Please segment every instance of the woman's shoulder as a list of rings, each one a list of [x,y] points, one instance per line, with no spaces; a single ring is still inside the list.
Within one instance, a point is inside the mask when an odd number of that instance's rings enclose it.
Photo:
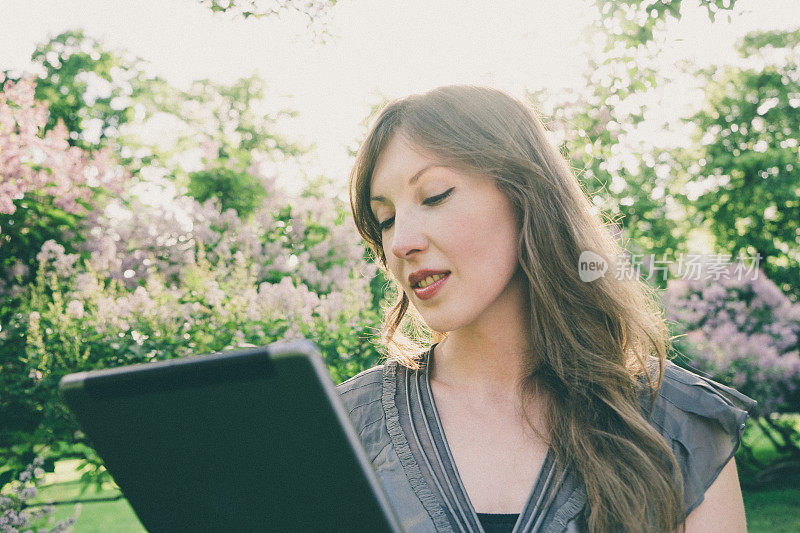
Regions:
[[[389,443],[390,439],[386,428],[383,404],[384,381],[387,368],[391,363],[386,363],[370,368],[343,382],[336,387],[346,411],[365,449],[370,460],[374,462],[376,458]]]
[[[381,386],[385,364],[380,364],[363,371],[337,385],[336,388],[340,395],[350,397],[357,391],[366,387],[374,388]]]
[[[661,384],[652,413],[653,420],[662,431],[673,438],[685,437],[687,421],[709,421],[727,431],[738,431],[743,428],[746,419],[755,406],[757,402],[736,390],[681,367],[670,361],[666,361]],[[646,410],[649,405],[649,397],[642,397],[642,407]]]
[[[756,401],[730,387],[721,384],[667,361],[665,365],[661,385],[650,413],[649,395],[645,394],[641,397],[642,413],[664,437],[671,446],[683,473],[685,502],[688,514],[703,501],[703,495],[738,449],[747,418],[756,406]]]
[[[338,385],[336,388],[348,414],[356,426],[362,425],[362,418],[367,424],[373,418],[372,411],[378,411],[382,412],[381,403],[383,389],[384,373],[387,364],[381,364],[363,371]]]

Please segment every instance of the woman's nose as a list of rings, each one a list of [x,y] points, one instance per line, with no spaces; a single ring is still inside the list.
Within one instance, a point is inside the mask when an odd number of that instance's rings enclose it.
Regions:
[[[392,235],[391,250],[394,255],[399,258],[405,258],[414,252],[424,250],[427,246],[427,239],[423,232],[418,220],[408,217],[404,220],[399,220],[396,216],[395,221],[394,230]]]

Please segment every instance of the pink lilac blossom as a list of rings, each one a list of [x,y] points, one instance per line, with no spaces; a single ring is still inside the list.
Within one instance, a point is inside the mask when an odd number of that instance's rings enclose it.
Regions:
[[[675,326],[676,334],[686,334],[676,343],[687,347],[693,365],[719,381],[728,382],[759,401],[759,410],[764,413],[779,412],[797,412],[800,408],[797,392],[800,388],[800,304],[794,304],[760,270],[744,276],[718,280],[677,280],[669,282],[663,301],[667,319]]]
[[[0,184],[0,213],[13,214],[17,208],[14,201],[22,199],[25,194],[34,190],[53,196],[55,205],[71,213],[83,213],[84,209],[77,200],[88,201],[92,198],[91,188],[100,186],[117,193],[121,192],[125,176],[121,167],[114,165],[110,150],[100,150],[90,155],[77,147],[71,147],[68,143],[69,133],[63,123],[59,122],[55,128],[42,134],[48,119],[48,107],[46,103],[34,101],[35,83],[31,78],[23,78],[17,82],[7,81],[0,93]]]
[[[113,159],[110,149],[101,149],[90,154],[68,143],[69,133],[63,123],[59,122],[52,130],[44,131],[49,115],[47,104],[34,99],[36,83],[29,77],[16,81],[7,81],[0,91],[0,214],[14,214],[21,205],[20,201],[27,197],[38,200],[45,195],[52,197],[54,205],[71,214],[86,214],[86,204],[91,210],[98,207],[92,204],[93,188],[102,187],[113,194],[119,194],[123,189],[129,176]],[[0,272],[0,297],[13,299],[24,294],[25,287],[17,283],[29,273],[26,265],[16,262],[8,272]],[[65,275],[72,269],[71,256],[65,256],[58,267],[58,275]],[[70,239],[68,230],[64,236]]]

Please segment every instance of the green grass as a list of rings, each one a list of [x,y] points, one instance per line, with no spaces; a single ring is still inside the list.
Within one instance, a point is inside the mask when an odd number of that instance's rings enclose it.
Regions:
[[[743,496],[746,512],[749,533],[794,533],[800,531],[800,488],[788,488],[786,489],[770,489],[759,491],[743,491]]]
[[[126,499],[122,498],[114,501],[83,501],[80,505],[80,510],[74,531],[81,533],[96,533],[112,531],[116,533],[139,533],[146,532]],[[45,475],[36,502],[55,502],[80,499],[86,500],[115,497],[121,493],[113,484],[104,485],[99,492],[93,486],[81,494],[82,484],[79,479],[79,473],[76,469],[80,461],[74,459],[56,462],[56,472]],[[56,505],[53,521],[60,521],[68,518],[76,512],[76,504]]]
[[[794,482],[785,486],[774,486],[757,489],[742,489],[747,519],[748,529],[751,533],[756,532],[775,533],[800,531],[800,483],[796,480],[785,480]],[[750,446],[756,459],[763,462],[768,462],[776,457],[776,450],[761,428],[753,423],[748,423],[743,438],[744,443]],[[740,479],[745,486],[749,480],[748,478],[758,472],[748,472],[744,464],[743,454],[737,452],[737,464],[741,465],[739,471]],[[782,415],[794,420],[798,428],[800,428],[800,415]],[[777,433],[770,429],[774,437],[778,437]]]
[[[115,501],[83,502],[74,531],[78,532],[95,533],[113,531],[117,533],[138,533],[146,531],[141,524],[127,501],[123,498]],[[42,500],[48,500],[57,501],[79,497],[80,482],[70,482],[45,487],[41,492]],[[75,512],[76,505],[58,505],[54,517],[55,521],[66,519]],[[91,492],[84,495],[85,499],[113,496],[120,492],[113,490],[105,490],[99,493]]]

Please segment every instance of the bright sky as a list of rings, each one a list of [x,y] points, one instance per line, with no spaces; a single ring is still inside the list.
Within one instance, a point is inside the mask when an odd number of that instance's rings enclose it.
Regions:
[[[396,97],[450,83],[487,83],[521,96],[526,88],[573,86],[580,81],[587,49],[581,33],[593,16],[585,0],[537,0],[519,1],[339,0],[333,10],[329,30],[332,35],[325,43],[313,40],[299,16],[245,20],[225,14],[216,14],[190,0],[139,0],[135,2],[104,0],[4,1],[0,13],[0,69],[30,69],[29,59],[35,45],[67,29],[79,28],[113,48],[126,49],[149,62],[152,71],[178,86],[186,86],[191,80],[208,78],[225,83],[255,73],[267,80],[271,93],[285,97],[284,103],[301,113],[284,131],[318,146],[308,170],[344,181],[351,162],[346,149],[359,137],[359,124],[380,95]],[[710,23],[704,10],[687,6],[681,23],[671,27],[663,56],[665,69],[684,57],[701,64],[735,61],[732,46],[737,37],[755,29],[791,28],[800,25],[800,3],[796,0],[739,0],[733,22]]]

